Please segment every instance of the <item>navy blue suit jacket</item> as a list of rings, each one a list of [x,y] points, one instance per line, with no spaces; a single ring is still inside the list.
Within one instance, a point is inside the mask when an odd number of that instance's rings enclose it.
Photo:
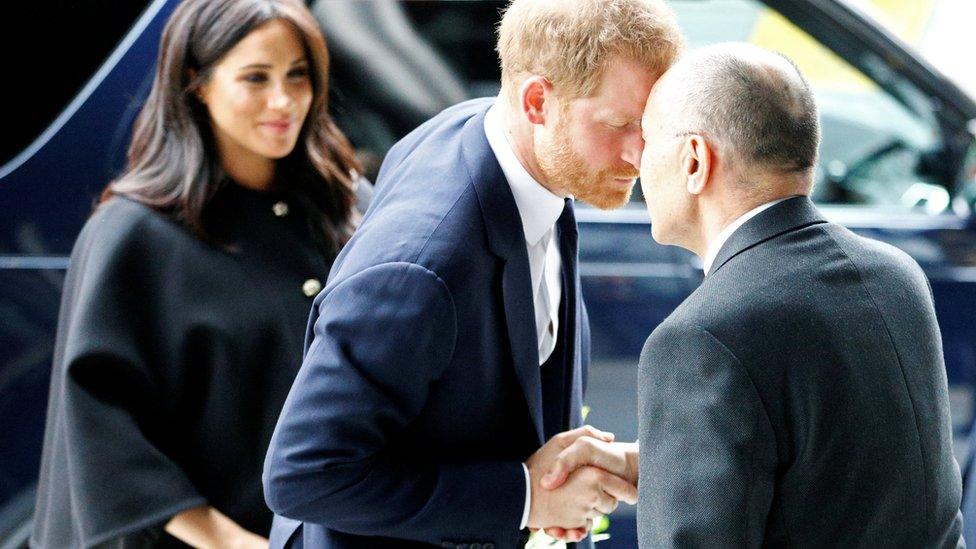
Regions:
[[[458,546],[507,548],[517,546],[526,488],[521,463],[543,444],[542,393],[528,261],[521,221],[511,190],[484,135],[483,119],[492,100],[480,99],[454,106],[412,132],[390,150],[378,178],[376,196],[358,231],[335,262],[328,283],[314,303],[308,329],[304,362],[280,417],[264,466],[265,499],[278,517],[272,533],[272,547],[285,544],[301,524],[303,546],[329,548]],[[570,429],[579,425],[589,347],[587,323],[581,300],[578,275],[572,276],[568,304],[574,312],[564,336],[573,361],[564,382]]]

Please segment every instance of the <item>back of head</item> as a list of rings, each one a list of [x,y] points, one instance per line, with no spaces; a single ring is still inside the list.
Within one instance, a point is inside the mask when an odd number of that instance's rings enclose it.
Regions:
[[[688,131],[700,132],[713,143],[727,164],[741,174],[765,173],[800,183],[800,192],[809,194],[820,141],[820,128],[816,103],[809,85],[797,67],[787,57],[747,44],[717,44],[694,52],[676,64],[669,78],[677,94],[668,95],[683,102],[683,108],[678,109]]]
[[[535,75],[546,77],[558,92],[567,97],[584,97],[593,92],[609,59],[618,54],[639,62],[658,74],[663,73],[675,60],[682,46],[682,40],[673,11],[661,0],[513,0],[509,5],[499,26],[498,51],[501,63],[503,88],[512,94],[526,76]]]

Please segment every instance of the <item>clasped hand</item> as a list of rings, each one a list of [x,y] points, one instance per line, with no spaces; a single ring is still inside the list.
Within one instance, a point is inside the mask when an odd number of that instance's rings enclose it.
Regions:
[[[526,461],[531,485],[531,502],[527,526],[531,529],[544,529],[549,536],[568,541],[581,541],[592,527],[592,520],[615,510],[619,501],[634,505],[637,500],[637,443],[615,443],[613,434],[600,431],[588,425],[554,436]]]

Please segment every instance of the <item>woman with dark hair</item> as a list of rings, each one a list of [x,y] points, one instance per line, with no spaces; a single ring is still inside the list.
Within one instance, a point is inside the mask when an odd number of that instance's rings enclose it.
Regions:
[[[350,146],[327,112],[327,48],[314,19],[300,0],[186,0],[175,10],[163,34],[153,88],[135,126],[127,171],[104,190],[101,203],[82,231],[74,248],[64,291],[56,345],[32,544],[39,547],[265,546],[272,517],[263,500],[260,477],[265,453],[279,412],[301,362],[303,340],[310,304],[325,280],[334,257],[357,223],[357,164]]]

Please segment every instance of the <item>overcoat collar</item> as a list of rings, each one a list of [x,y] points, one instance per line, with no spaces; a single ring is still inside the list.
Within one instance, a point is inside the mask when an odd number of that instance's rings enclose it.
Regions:
[[[719,271],[723,266],[740,253],[782,234],[808,226],[827,222],[808,197],[804,196],[798,196],[784,201],[775,205],[755,216],[732,234],[719,251],[714,261],[710,276]]]

